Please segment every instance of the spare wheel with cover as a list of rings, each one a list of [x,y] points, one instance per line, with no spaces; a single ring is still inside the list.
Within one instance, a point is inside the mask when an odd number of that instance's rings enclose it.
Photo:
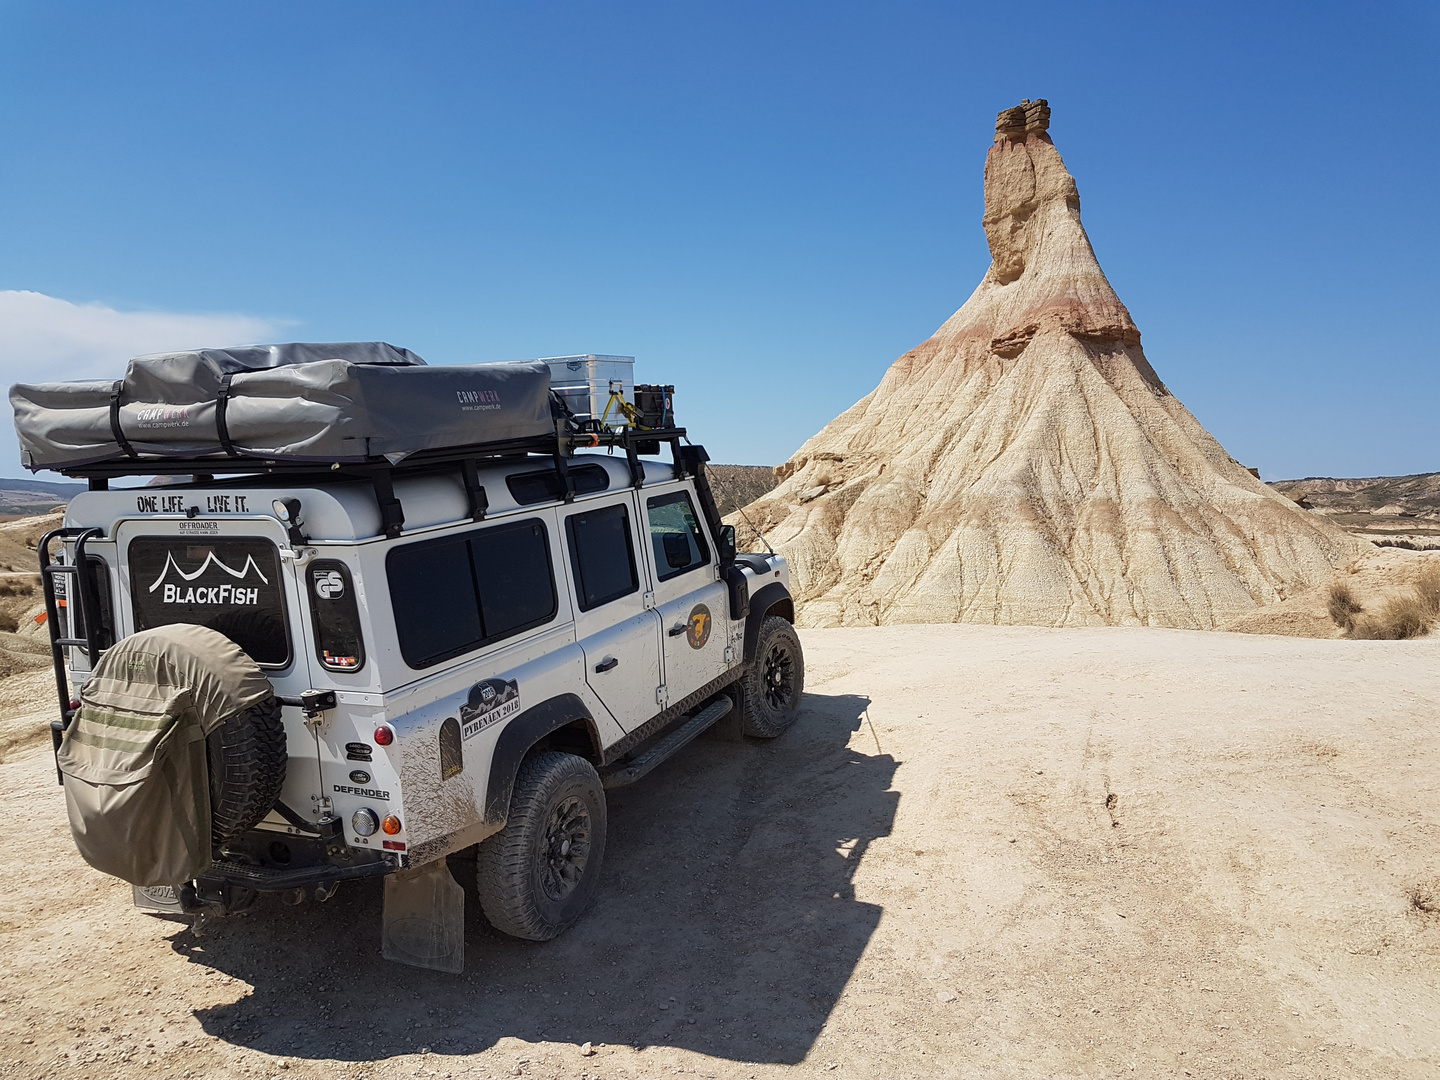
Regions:
[[[190,624],[175,624],[136,633],[105,652],[81,691],[81,706],[67,729],[58,754],[71,829],[80,853],[91,866],[139,886],[175,885],[198,877],[211,863],[213,849],[254,826],[274,804],[284,779],[286,756],[284,732],[272,686],[257,665],[230,639],[212,629]]]

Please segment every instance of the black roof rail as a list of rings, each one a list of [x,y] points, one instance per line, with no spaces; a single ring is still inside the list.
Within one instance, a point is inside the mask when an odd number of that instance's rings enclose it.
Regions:
[[[364,481],[373,488],[385,536],[396,537],[404,532],[404,512],[393,486],[395,478],[458,470],[468,496],[471,516],[478,521],[488,509],[488,497],[478,481],[479,465],[543,455],[550,458],[566,502],[574,500],[574,484],[569,472],[569,460],[578,451],[603,448],[624,450],[633,486],[639,488],[645,480],[639,454],[659,453],[660,443],[669,443],[677,479],[696,474],[695,447],[681,445],[688,435],[684,427],[653,429],[622,428],[585,431],[560,430],[554,435],[419,451],[395,463],[381,456],[355,460],[282,460],[248,456],[124,458],[54,468],[67,477],[88,479],[91,490],[107,490],[110,479],[122,477],[190,475],[209,483],[221,474],[253,476],[257,482],[314,484],[344,479]]]
[[[552,435],[418,451],[395,463],[381,456],[336,461],[332,459],[283,460],[256,456],[231,456],[116,458],[102,461],[52,467],[52,471],[74,478],[98,480],[137,476],[172,475],[262,474],[275,476],[314,475],[321,471],[368,476],[374,469],[386,469],[396,476],[472,459],[482,463],[488,459],[538,454],[571,458],[577,451],[596,448],[621,448],[629,455],[658,452],[658,443],[669,442],[674,449],[688,436],[684,427],[658,429],[625,429],[591,432],[563,432]]]

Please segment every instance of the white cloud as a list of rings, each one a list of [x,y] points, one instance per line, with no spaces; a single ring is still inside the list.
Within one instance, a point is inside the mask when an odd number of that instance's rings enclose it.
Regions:
[[[186,314],[157,311],[122,311],[97,303],[78,304],[36,292],[21,290],[0,290],[0,379],[7,390],[12,383],[122,377],[128,359],[146,353],[243,344],[272,340],[282,324],[277,321],[237,314]],[[23,477],[12,428],[0,444],[0,476]]]
[[[122,311],[97,303],[77,304],[33,291],[5,290],[0,291],[0,375],[7,384],[18,381],[49,381],[122,376],[128,359],[145,353],[253,343],[269,338],[278,327],[274,321],[236,314],[186,314],[151,311]]]

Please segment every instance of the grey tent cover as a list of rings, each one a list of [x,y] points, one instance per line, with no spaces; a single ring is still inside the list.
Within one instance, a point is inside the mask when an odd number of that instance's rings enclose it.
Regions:
[[[193,458],[228,455],[225,443],[238,455],[276,461],[354,462],[383,456],[394,462],[418,451],[543,436],[554,432],[549,403],[549,368],[541,362],[430,366],[413,353],[382,342],[353,343],[264,345],[148,355],[132,359],[122,380],[13,385],[9,393],[25,466],[33,470],[80,465],[121,458]]]

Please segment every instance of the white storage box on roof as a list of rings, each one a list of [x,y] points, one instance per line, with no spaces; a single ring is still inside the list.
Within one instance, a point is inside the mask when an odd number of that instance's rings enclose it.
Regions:
[[[571,356],[544,358],[539,361],[550,366],[551,388],[563,398],[566,404],[577,417],[599,419],[604,415],[612,391],[618,394],[628,403],[634,403],[634,357],[596,354],[584,354]],[[608,421],[614,423],[623,420],[612,407]]]

